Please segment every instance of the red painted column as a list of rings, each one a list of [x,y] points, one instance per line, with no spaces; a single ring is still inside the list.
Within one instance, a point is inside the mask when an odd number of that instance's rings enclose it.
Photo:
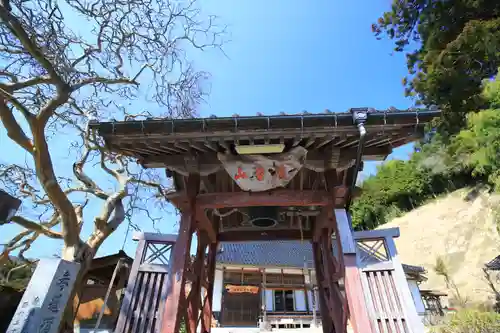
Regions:
[[[356,245],[345,209],[335,209],[335,219],[336,233],[339,249],[339,255],[342,255],[345,269],[344,283],[346,296],[350,315],[350,322],[353,329],[354,333],[373,333],[369,315],[366,304],[361,278],[360,271],[357,265],[357,254]]]
[[[205,278],[203,273],[204,269],[205,261],[205,255],[206,243],[203,237],[202,238],[199,233],[196,256],[193,265],[193,279],[192,283],[191,288],[187,302],[187,310],[186,327],[188,333],[195,333],[196,331],[198,322],[201,298],[201,289],[202,279]]]
[[[312,245],[315,270],[318,289],[318,300],[316,300],[318,303],[321,317],[322,327],[324,333],[330,333],[334,330],[334,325],[331,317],[330,318],[325,289],[324,283],[325,279],[323,268],[323,261],[321,247],[319,243],[313,241]]]
[[[201,333],[211,333],[212,315],[212,303],[213,297],[214,283],[216,263],[216,255],[218,246],[218,242],[210,244],[207,259],[207,280],[208,284],[205,299],[203,305],[202,313],[201,328]]]
[[[193,227],[195,225],[194,206],[194,199],[190,210],[182,212],[178,237],[173,249],[172,257],[169,270],[167,291],[165,305],[162,318],[161,333],[178,333],[180,326],[182,314],[181,307],[181,300],[185,297],[180,293],[185,293],[185,287],[186,273],[190,251]]]
[[[344,254],[345,276],[344,281],[347,300],[350,312],[350,320],[354,333],[368,333],[372,332],[372,329],[367,308],[361,280],[360,271],[357,266],[356,255],[348,254]]]
[[[323,267],[325,278],[325,285],[328,289],[328,302],[330,310],[329,315],[334,324],[335,330],[336,333],[345,333],[347,326],[347,315],[346,313],[348,310],[345,303],[344,298],[340,291],[339,280],[344,274],[341,270],[342,268],[333,255],[333,251],[331,239],[333,235],[329,234],[323,234],[321,241],[323,261]]]

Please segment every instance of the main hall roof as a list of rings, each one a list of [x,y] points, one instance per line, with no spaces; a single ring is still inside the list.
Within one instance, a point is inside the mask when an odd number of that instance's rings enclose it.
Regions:
[[[261,267],[292,268],[304,268],[304,263],[306,263],[308,268],[313,268],[313,255],[311,243],[308,241],[288,241],[260,241],[238,242],[221,242],[221,250],[217,255],[217,264],[252,266]],[[406,274],[424,274],[425,270],[423,267],[403,264],[403,268]],[[336,252],[334,241],[334,252]]]

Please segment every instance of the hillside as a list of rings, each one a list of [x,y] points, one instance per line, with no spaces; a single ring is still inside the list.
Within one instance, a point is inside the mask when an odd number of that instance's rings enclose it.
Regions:
[[[463,198],[468,194],[465,190],[459,190],[407,213],[403,216],[394,219],[378,228],[400,227],[401,237],[395,241],[400,254],[402,262],[414,265],[421,265],[428,270],[428,281],[422,284],[422,289],[435,289],[447,291],[444,279],[436,274],[433,269],[437,256],[442,256],[448,265],[452,277],[459,288],[460,292],[474,303],[492,299],[492,294],[485,281],[482,268],[489,261],[500,254],[500,238],[495,220],[495,209],[500,210],[500,196],[482,193],[475,200],[468,202]]]

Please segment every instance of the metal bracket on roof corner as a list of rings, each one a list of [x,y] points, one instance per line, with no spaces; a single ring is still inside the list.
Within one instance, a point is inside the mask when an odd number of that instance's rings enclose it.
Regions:
[[[374,108],[363,107],[361,108],[350,108],[349,111],[352,115],[354,124],[357,125],[365,123],[367,121],[368,115],[370,112],[374,112]]]

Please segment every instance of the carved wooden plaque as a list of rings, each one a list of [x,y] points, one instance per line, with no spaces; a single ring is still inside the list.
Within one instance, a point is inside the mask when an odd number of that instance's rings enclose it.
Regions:
[[[226,289],[228,293],[246,293],[257,294],[259,291],[259,287],[257,286],[246,286],[230,285],[226,285]]]

